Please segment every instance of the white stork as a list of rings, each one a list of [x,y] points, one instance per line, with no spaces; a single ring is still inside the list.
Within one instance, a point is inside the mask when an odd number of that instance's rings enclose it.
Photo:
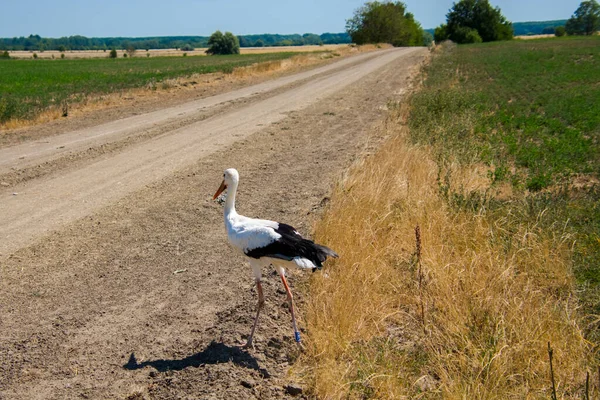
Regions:
[[[316,270],[322,268],[322,264],[328,256],[336,258],[338,256],[333,250],[303,238],[292,226],[268,220],[255,219],[246,217],[238,214],[235,209],[235,198],[240,176],[235,168],[224,170],[223,181],[213,197],[213,201],[227,188],[224,212],[224,219],[229,241],[234,248],[238,250],[246,256],[252,268],[255,278],[259,297],[256,315],[251,332],[245,347],[251,347],[260,312],[265,303],[261,283],[261,270],[263,266],[273,265],[279,273],[287,294],[296,343],[300,343],[300,334],[298,330],[294,312],[293,297],[285,277],[285,268],[295,266],[300,268]]]

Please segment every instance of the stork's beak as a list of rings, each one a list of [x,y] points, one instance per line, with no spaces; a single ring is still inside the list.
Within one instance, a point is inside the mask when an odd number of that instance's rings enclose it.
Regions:
[[[227,187],[224,181],[223,181],[215,194],[214,193],[213,200],[215,200]]]

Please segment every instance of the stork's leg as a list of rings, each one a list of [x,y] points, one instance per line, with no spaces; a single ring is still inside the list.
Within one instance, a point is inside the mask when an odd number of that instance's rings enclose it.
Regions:
[[[264,299],[261,282],[258,278],[256,282],[257,289],[259,300],[258,300],[256,316],[254,322],[250,335],[246,344],[247,345],[243,346],[247,348],[252,347],[253,337],[258,321],[260,312],[263,307],[265,302]]]
[[[292,318],[292,325],[293,325],[295,341],[300,344],[300,333],[298,330],[296,321],[295,316],[293,302],[293,297],[290,289],[284,274],[283,269],[279,272],[287,293],[287,298]]]

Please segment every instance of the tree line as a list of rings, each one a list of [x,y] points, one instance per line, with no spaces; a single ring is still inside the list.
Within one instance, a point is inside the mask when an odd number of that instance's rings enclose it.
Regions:
[[[554,34],[557,27],[566,25],[567,20],[565,19],[563,20],[539,21],[517,22],[513,23],[513,31],[515,36],[531,35],[548,34]]]
[[[54,50],[58,51],[79,50],[99,50],[120,49],[127,50],[132,49],[139,50],[175,48],[189,50],[208,47],[209,37],[199,36],[176,36],[129,38],[124,37],[102,38],[90,38],[78,35],[58,38],[44,38],[37,35],[30,35],[26,37],[0,38],[0,50],[7,51],[35,51]],[[350,36],[345,33],[325,33],[320,35],[308,33],[303,35],[297,34],[286,35],[272,34],[242,35],[237,37],[241,47],[286,46],[316,45],[327,44],[342,44],[351,42]]]

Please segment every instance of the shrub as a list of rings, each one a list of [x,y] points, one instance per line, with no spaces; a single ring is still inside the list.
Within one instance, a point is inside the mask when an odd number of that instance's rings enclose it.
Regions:
[[[129,56],[129,57],[133,57],[136,51],[136,49],[133,45],[129,45],[126,47],[126,51]]]
[[[65,58],[65,54],[63,53],[61,53],[61,59],[64,59]]]
[[[61,45],[58,47],[58,51],[61,52],[61,53],[66,51],[66,49],[64,45]]]
[[[559,26],[555,28],[554,33],[556,37],[561,37],[566,35],[566,31],[565,26]]]
[[[35,59],[39,58],[38,57],[37,53],[33,53],[33,58]]]
[[[8,51],[4,51],[1,55],[0,53],[0,58],[5,59],[9,59],[10,57],[9,53]]]
[[[117,58],[117,53],[116,49],[112,48],[109,54],[109,58]]]
[[[127,53],[124,53],[123,56],[125,58],[127,58]]]

